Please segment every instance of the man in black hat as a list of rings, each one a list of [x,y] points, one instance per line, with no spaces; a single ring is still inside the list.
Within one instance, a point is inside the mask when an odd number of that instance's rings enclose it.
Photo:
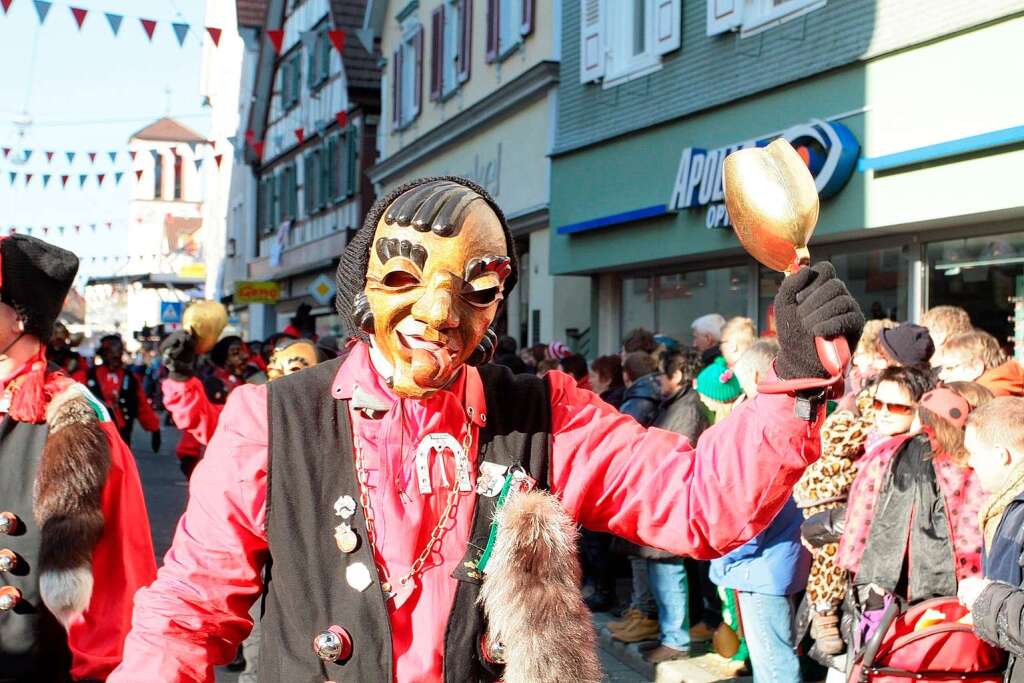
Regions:
[[[101,362],[93,365],[88,369],[86,385],[92,393],[103,401],[112,416],[125,443],[130,446],[132,432],[137,420],[146,432],[151,432],[151,446],[154,453],[158,453],[161,445],[160,419],[150,404],[139,379],[132,370],[124,365],[124,344],[120,335],[112,334],[101,338],[97,355]]]
[[[155,577],[155,562],[144,501],[135,463],[105,408],[88,390],[45,360],[45,345],[77,271],[78,259],[71,253],[32,237],[16,235],[0,239],[0,412],[5,417],[0,437],[0,679],[13,682],[44,681],[57,683],[105,679],[120,660],[124,638],[130,626],[132,594]]]

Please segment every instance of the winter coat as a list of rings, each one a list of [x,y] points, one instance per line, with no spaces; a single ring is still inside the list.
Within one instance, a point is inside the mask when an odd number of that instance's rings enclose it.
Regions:
[[[619,409],[623,413],[632,417],[644,427],[651,426],[657,415],[662,398],[660,384],[657,373],[652,373],[639,378],[625,390],[624,399]]]
[[[742,591],[774,595],[792,595],[805,588],[812,558],[800,542],[800,532],[803,516],[791,498],[769,527],[752,540],[721,558],[711,561],[710,579],[718,586]]]
[[[1024,368],[1016,360],[1010,359],[1004,363],[986,372],[976,381],[992,391],[996,397],[1009,396],[1024,397]]]
[[[614,408],[620,409],[625,397],[625,386],[619,386],[617,387],[611,388],[601,393],[600,398]]]
[[[709,425],[701,406],[698,394],[692,387],[686,386],[662,402],[652,426],[686,436],[692,443],[696,443],[700,435]]]

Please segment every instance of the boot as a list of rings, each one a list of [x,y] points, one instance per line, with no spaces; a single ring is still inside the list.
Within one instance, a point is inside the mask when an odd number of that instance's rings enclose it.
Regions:
[[[613,634],[632,625],[633,621],[642,616],[641,612],[634,608],[628,608],[620,620],[608,622],[605,627]]]
[[[819,652],[826,655],[838,655],[845,651],[845,644],[840,635],[838,625],[838,616],[834,613],[824,612],[815,614],[812,618],[810,633],[812,638],[816,641],[816,646]]]
[[[617,630],[613,634],[613,639],[626,643],[635,643],[657,639],[660,634],[659,622],[655,619],[649,618],[642,615],[633,621],[630,627]]]

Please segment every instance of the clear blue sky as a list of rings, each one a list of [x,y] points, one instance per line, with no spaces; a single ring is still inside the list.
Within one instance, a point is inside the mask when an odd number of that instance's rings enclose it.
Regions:
[[[33,0],[14,0],[6,16],[0,8],[0,44],[3,56],[3,76],[0,80],[0,148],[20,144],[14,120],[26,112],[33,123],[25,131],[24,146],[35,151],[28,162],[20,167],[0,158],[0,232],[6,235],[11,226],[33,228],[32,234],[70,249],[81,256],[83,275],[112,273],[124,267],[129,194],[133,177],[127,152],[127,140],[132,133],[168,113],[204,136],[208,130],[208,112],[200,105],[199,76],[205,4],[202,0],[75,0],[53,3],[44,24],[40,27]],[[110,172],[101,189],[91,177],[83,190],[78,187],[78,173]],[[192,26],[183,47],[179,47],[170,22],[188,23]],[[13,189],[8,181],[10,170],[35,174],[27,190],[21,177]],[[125,15],[117,37],[113,36],[104,11]],[[68,6],[81,7],[89,11],[80,33]],[[139,23],[139,17],[158,21],[151,44]],[[91,256],[122,256],[121,264],[91,262]],[[53,173],[47,189],[42,190],[39,175]],[[126,172],[119,187],[114,187],[114,170]],[[66,150],[79,152],[71,166],[63,154]],[[65,190],[60,188],[60,174],[72,175]],[[87,151],[98,152],[94,166],[88,162]],[[43,150],[58,152],[48,165]],[[112,166],[107,151],[120,152]],[[75,235],[72,225],[82,225],[81,234]],[[90,223],[98,224],[96,234],[89,230]],[[47,236],[41,234],[44,225],[51,227]],[[106,229],[106,221],[114,221],[113,230]],[[61,236],[57,225],[68,226]]]

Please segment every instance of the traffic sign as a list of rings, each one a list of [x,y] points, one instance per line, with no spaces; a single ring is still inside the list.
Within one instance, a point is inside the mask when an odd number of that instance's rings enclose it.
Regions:
[[[160,311],[161,323],[168,324],[181,323],[182,321],[184,306],[184,302],[160,302]]]

